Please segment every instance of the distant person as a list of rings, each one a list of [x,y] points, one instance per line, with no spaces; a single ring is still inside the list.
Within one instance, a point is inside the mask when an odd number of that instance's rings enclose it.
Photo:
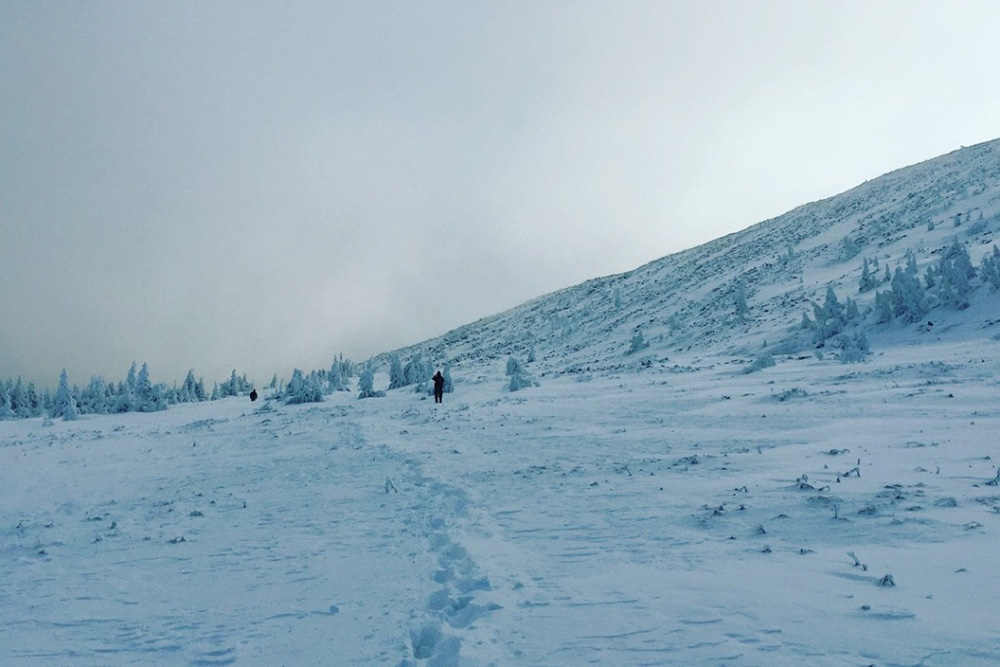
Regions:
[[[443,403],[443,398],[445,379],[440,371],[437,371],[433,378],[435,403]]]
[[[258,397],[258,392],[254,389],[253,388],[249,394],[250,399],[252,402],[256,401]]]

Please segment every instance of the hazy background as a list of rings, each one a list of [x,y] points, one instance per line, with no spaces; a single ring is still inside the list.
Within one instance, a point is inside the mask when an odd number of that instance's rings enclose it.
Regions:
[[[261,383],[299,368],[325,368],[339,351],[356,360],[434,336],[566,285],[626,270],[839,192],[896,168],[1000,136],[999,3],[992,1],[893,1],[409,2],[25,2],[0,1],[0,379],[18,376],[53,387],[63,366],[81,386],[95,373],[122,380],[132,361],[148,361],[153,381],[180,381],[190,367],[208,382],[226,379],[233,367]]]

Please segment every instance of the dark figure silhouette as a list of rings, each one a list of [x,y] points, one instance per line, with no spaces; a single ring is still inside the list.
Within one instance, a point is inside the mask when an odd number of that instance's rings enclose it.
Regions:
[[[256,401],[258,397],[258,392],[254,389],[250,392],[249,396],[252,402]]]
[[[433,378],[435,403],[443,403],[443,397],[445,380],[440,371],[437,371]]]

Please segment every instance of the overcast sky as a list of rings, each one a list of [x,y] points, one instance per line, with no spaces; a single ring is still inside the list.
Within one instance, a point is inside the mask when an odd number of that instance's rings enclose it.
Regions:
[[[192,368],[211,385],[235,368],[260,383],[294,370],[326,368],[339,351],[356,360],[426,339],[562,287],[624,270],[722,236],[906,165],[1000,136],[999,1],[705,1],[289,2],[133,2],[4,0],[0,13],[0,379],[19,376],[53,387],[63,366],[81,386],[94,374],[122,380],[132,361],[148,361],[153,381],[175,382]]]

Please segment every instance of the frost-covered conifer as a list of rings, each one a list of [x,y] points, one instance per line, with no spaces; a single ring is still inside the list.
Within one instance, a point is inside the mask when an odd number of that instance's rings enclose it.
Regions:
[[[92,376],[88,385],[82,393],[79,408],[81,413],[96,414],[107,414],[111,407],[108,400],[109,396],[109,389],[102,376]]]
[[[892,283],[897,315],[903,317],[906,321],[915,322],[922,318],[929,310],[925,294],[915,271],[905,271],[897,269],[894,275]]]
[[[328,375],[328,387],[330,392],[334,392],[343,391],[345,388],[345,384],[342,372],[341,364],[336,360],[332,363],[330,372]]]
[[[976,272],[972,265],[968,251],[956,238],[952,245],[941,255],[936,272],[939,277],[937,291],[942,303],[962,309],[969,306],[968,298],[972,290],[970,279],[976,276]]]
[[[418,385],[417,390],[421,391],[425,383],[430,379],[434,372],[433,366],[424,362],[422,354],[418,352],[403,368],[403,374],[405,385]]]
[[[451,368],[450,364],[445,364],[443,370],[442,374],[444,379],[444,383],[443,388],[444,393],[452,393],[454,390],[454,385],[451,374]]]
[[[10,393],[11,406],[16,418],[28,418],[32,416],[33,408],[25,392],[22,380],[19,376]]]
[[[205,400],[205,395],[203,382],[195,379],[193,368],[187,374],[181,389],[182,396],[186,402],[199,402]]]
[[[59,383],[51,413],[52,418],[62,417],[66,421],[76,420],[79,416],[78,407],[68,382],[68,376],[67,372],[64,368],[60,375]]]
[[[980,278],[984,284],[990,284],[994,290],[1000,289],[1000,249],[994,244],[992,253],[985,254],[981,260],[980,273]]]
[[[286,391],[284,402],[287,404],[298,404],[323,401],[322,385],[316,373],[311,373],[307,376],[299,369],[295,369]]]
[[[0,421],[14,419],[15,417],[14,413],[11,407],[10,397],[7,388],[0,382]]]
[[[393,352],[390,357],[389,385],[387,389],[392,390],[400,388],[407,384],[404,374],[403,367],[398,354]]]
[[[153,391],[152,384],[150,380],[148,367],[146,363],[144,362],[139,372],[134,384],[134,392],[135,410],[143,412],[148,412],[157,409],[153,404]]]
[[[868,258],[867,257],[863,259],[861,280],[860,278],[859,292],[863,293],[874,289],[878,284],[878,279],[877,274],[878,270],[877,265],[877,258],[874,273],[871,270]]]

